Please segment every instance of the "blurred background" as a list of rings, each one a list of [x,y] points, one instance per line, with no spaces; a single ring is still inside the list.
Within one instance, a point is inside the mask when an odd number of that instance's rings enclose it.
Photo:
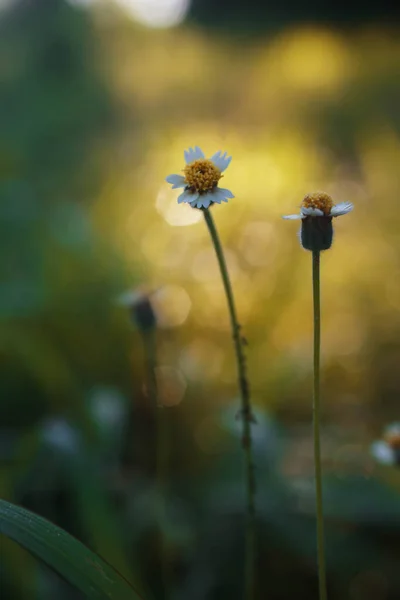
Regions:
[[[310,191],[325,190],[337,201],[353,201],[356,210],[335,222],[334,248],[322,256],[322,366],[326,533],[330,600],[394,600],[400,596],[400,469],[375,463],[369,450],[388,422],[399,420],[400,380],[400,135],[400,47],[398,11],[387,2],[273,3],[256,0],[0,0],[0,48],[3,85],[0,114],[0,495],[59,524],[109,561],[149,600],[242,599],[244,496],[235,366],[225,301],[214,255],[200,211],[176,203],[177,192],[164,182],[165,176],[183,169],[183,149],[199,144],[209,156],[221,148],[234,156],[223,182],[236,199],[212,209],[225,249],[243,327],[257,425],[253,426],[257,470],[258,599],[317,598],[311,415],[311,258],[298,244],[296,223],[281,221],[281,215],[297,212],[302,198]],[[0,577],[4,599],[78,599],[81,595],[20,548],[3,538]],[[129,290],[148,290],[157,325],[145,330],[129,302]],[[155,383],[162,408],[154,407]]]

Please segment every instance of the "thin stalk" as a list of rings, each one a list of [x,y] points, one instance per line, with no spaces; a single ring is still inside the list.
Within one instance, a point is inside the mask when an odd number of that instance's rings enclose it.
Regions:
[[[154,408],[159,407],[157,379],[156,374],[157,363],[156,340],[155,330],[152,328],[142,332],[144,351],[145,356],[144,356],[146,371],[146,376],[148,395],[151,402]]]
[[[323,502],[322,483],[321,446],[320,441],[320,343],[321,339],[320,322],[320,252],[313,250],[312,255],[313,304],[314,330],[314,353],[313,364],[314,368],[313,397],[313,426],[314,448],[315,479],[316,501],[317,539],[318,575],[319,583],[319,600],[327,600],[326,571],[325,560],[324,537]]]
[[[169,443],[168,426],[164,407],[159,402],[159,397],[156,373],[157,362],[156,341],[155,330],[150,330],[143,333],[143,342],[144,346],[147,376],[147,382],[149,397],[155,412],[155,475],[157,499],[156,508],[160,531],[160,555],[161,579],[164,600],[168,598],[169,594],[171,574],[166,554],[166,550],[165,538],[163,529],[167,518],[165,504],[165,497],[168,474],[168,447]]]
[[[238,321],[232,288],[222,247],[211,213],[208,209],[203,209],[204,216],[216,254],[227,300],[236,357],[238,377],[238,384],[241,400],[241,414],[243,427],[242,432],[242,444],[245,460],[246,482],[246,526],[245,549],[245,600],[253,600],[255,589],[255,487],[254,462],[252,445],[251,426],[252,417],[249,385],[247,376],[246,361],[243,345],[243,339],[240,332],[241,327]]]

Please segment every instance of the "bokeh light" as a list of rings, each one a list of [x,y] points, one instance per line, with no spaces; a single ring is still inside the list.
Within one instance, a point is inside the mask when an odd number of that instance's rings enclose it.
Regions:
[[[183,21],[187,13],[189,6],[189,0],[67,0],[73,4],[89,7],[94,4],[100,4],[114,3],[123,9],[125,13],[141,24],[154,28],[164,28],[176,26]],[[4,2],[9,2],[12,0],[1,0]]]

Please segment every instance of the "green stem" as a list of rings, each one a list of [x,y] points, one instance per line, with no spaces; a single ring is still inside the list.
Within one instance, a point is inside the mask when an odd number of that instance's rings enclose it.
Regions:
[[[251,409],[250,392],[246,369],[246,360],[243,347],[243,339],[240,332],[241,327],[238,322],[232,288],[222,247],[211,213],[208,209],[203,209],[204,216],[216,254],[227,300],[236,357],[238,376],[238,383],[241,399],[241,414],[243,427],[242,432],[242,445],[245,457],[247,505],[246,516],[245,561],[245,600],[253,600],[255,589],[255,486],[254,464],[251,431],[252,414]]]
[[[317,550],[318,562],[319,596],[319,600],[327,600],[326,573],[325,560],[324,537],[323,503],[322,484],[322,473],[321,456],[320,433],[320,342],[321,338],[320,323],[320,252],[313,250],[312,255],[313,302],[314,330],[314,361],[313,411],[314,462],[315,466],[316,509],[317,527]]]
[[[165,496],[168,473],[168,447],[169,443],[168,426],[164,407],[159,403],[159,399],[156,372],[157,363],[156,340],[155,330],[150,330],[143,333],[143,342],[144,346],[147,375],[147,381],[149,396],[155,412],[155,473],[157,500],[156,507],[159,527],[160,543],[160,555],[161,579],[163,590],[163,596],[164,600],[168,599],[170,584],[170,570],[166,553],[166,548],[164,532],[164,528],[167,518],[165,504]]]
[[[156,340],[155,330],[152,328],[142,332],[143,344],[144,348],[147,385],[148,395],[153,406],[156,409],[159,405],[157,380],[156,373],[157,363]]]

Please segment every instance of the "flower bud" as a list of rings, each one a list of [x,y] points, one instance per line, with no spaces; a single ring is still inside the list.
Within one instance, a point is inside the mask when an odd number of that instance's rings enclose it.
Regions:
[[[144,331],[148,331],[156,327],[156,317],[152,306],[147,296],[144,296],[143,298],[135,303],[130,307],[130,311],[131,317],[137,326],[139,330]]]
[[[312,251],[320,251],[329,249],[331,247],[333,238],[333,233],[332,218],[325,216],[306,216],[302,221],[300,236],[302,246],[307,250]]]
[[[127,307],[132,321],[138,328],[142,332],[147,332],[157,327],[157,319],[152,305],[150,299],[150,294],[139,288],[136,289],[128,291],[119,296],[117,300],[118,304]]]

